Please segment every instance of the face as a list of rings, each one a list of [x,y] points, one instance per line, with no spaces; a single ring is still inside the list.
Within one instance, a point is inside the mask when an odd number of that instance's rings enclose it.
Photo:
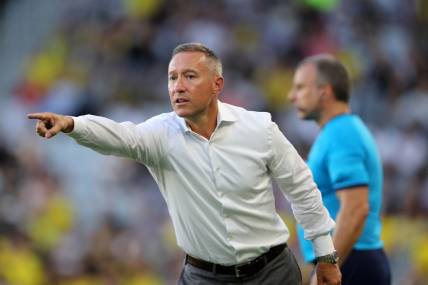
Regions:
[[[197,120],[204,115],[213,113],[217,114],[217,98],[223,87],[223,78],[214,71],[214,63],[201,52],[182,52],[175,55],[170,61],[168,71],[168,89],[172,107],[178,116],[191,120]]]
[[[306,120],[314,120],[318,121],[321,115],[321,98],[324,91],[322,86],[318,84],[316,67],[310,63],[306,63],[299,67],[296,71],[293,80],[293,84],[292,88],[289,93],[289,99],[297,109],[300,118]]]

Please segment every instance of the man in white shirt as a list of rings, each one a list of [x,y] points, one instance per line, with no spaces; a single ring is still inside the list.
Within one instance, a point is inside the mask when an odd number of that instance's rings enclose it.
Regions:
[[[317,275],[321,284],[340,284],[340,274],[330,233],[335,225],[323,205],[320,194],[305,163],[275,124],[268,113],[252,112],[220,102],[218,98],[224,86],[221,62],[212,50],[198,43],[186,43],[178,46],[174,49],[168,70],[168,89],[173,112],[159,115],[139,124],[127,122],[118,123],[103,117],[91,116],[70,117],[51,113],[28,114],[29,119],[38,119],[36,130],[41,137],[50,138],[60,132],[66,133],[80,144],[104,154],[128,157],[146,165],[156,181],[167,204],[176,234],[178,244],[188,255],[178,284],[302,284],[300,270],[293,255],[286,245],[289,235],[287,227],[276,212],[272,187],[272,179],[276,180],[292,206],[297,221],[304,227],[306,239],[312,240],[318,259]]]

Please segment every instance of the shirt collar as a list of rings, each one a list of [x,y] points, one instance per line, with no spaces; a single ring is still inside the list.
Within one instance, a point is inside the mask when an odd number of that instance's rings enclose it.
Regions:
[[[237,121],[237,117],[233,114],[227,104],[224,103],[218,100],[218,111],[217,122],[217,126],[220,126],[223,122],[227,123],[228,122],[233,122]],[[175,115],[182,129],[186,132],[191,132],[191,130],[186,123],[184,118],[180,117],[177,115]]]
[[[223,122],[233,122],[237,121],[237,117],[231,112],[230,107],[226,104],[220,101],[218,101],[218,108],[219,110],[217,118],[217,124],[219,125]]]

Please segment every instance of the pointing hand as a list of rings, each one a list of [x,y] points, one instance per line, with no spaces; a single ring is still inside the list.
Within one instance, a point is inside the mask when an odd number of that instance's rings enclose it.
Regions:
[[[56,135],[57,133],[62,132],[66,133],[71,132],[74,128],[74,122],[71,117],[47,112],[42,113],[33,113],[26,115],[30,119],[38,119],[36,126],[36,131],[40,136],[48,139]]]

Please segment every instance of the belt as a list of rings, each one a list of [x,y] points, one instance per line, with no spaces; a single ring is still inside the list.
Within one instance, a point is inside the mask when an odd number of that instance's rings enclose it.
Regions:
[[[187,263],[204,270],[219,274],[231,275],[237,277],[247,276],[252,275],[258,272],[268,263],[276,257],[288,246],[284,243],[270,248],[269,251],[250,261],[242,264],[237,265],[227,266],[216,264],[202,260],[186,255],[185,263]]]

